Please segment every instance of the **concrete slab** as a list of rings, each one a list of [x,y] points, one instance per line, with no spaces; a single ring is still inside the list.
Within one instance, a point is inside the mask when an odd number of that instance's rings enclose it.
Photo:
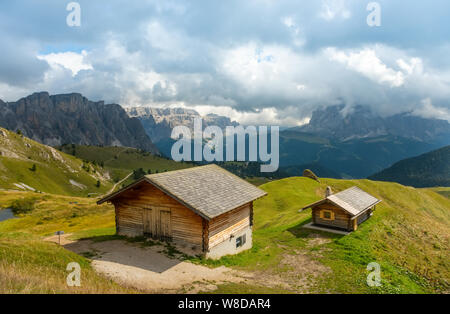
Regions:
[[[340,230],[338,230],[321,226],[314,225],[313,223],[309,223],[305,225],[304,224],[303,228],[315,230],[327,232],[337,234],[343,235],[347,235],[351,233],[351,232]]]

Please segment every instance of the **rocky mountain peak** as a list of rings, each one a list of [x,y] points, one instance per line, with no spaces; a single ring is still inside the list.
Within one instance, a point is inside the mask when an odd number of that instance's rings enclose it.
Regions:
[[[191,109],[181,108],[162,108],[140,107],[136,107],[132,108],[125,108],[130,117],[135,117],[139,118],[147,133],[155,143],[165,139],[170,139],[172,129],[177,126],[187,126],[192,132],[194,127],[194,119],[201,117],[203,120],[203,127],[215,125],[223,129],[227,126],[235,126],[239,125],[237,122],[233,121],[229,118],[215,114],[209,114],[205,116],[201,116],[197,111]]]
[[[367,107],[361,106],[357,106],[346,112],[343,105],[324,108],[314,111],[308,124],[300,128],[301,131],[315,134],[340,140],[347,140],[357,138],[367,138],[385,135],[393,135],[423,141],[433,141],[450,135],[450,125],[447,120],[431,119],[414,116],[410,113],[402,113],[387,117],[382,117],[374,113]]]
[[[139,148],[151,152],[157,152],[156,148],[146,133],[138,119],[130,118],[122,107],[116,104],[106,104],[102,101],[93,102],[78,93],[51,95],[47,92],[39,92],[20,99],[16,102],[3,103],[4,110],[0,111],[0,126],[15,131],[20,129],[24,135],[44,144],[53,146],[68,143],[87,145],[124,146]]]

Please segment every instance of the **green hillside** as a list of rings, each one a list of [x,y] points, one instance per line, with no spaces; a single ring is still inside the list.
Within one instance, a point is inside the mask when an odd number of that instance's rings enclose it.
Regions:
[[[215,266],[223,265],[254,274],[260,281],[256,283],[237,283],[219,284],[217,293],[317,292],[336,293],[431,293],[450,292],[450,249],[448,239],[450,232],[450,200],[431,189],[417,189],[394,183],[356,180],[321,179],[321,183],[302,177],[293,177],[267,183],[260,187],[270,194],[254,203],[254,222],[253,249],[234,256],[227,256],[217,261],[207,260],[195,257],[189,258],[192,262]],[[47,279],[41,278],[42,284],[37,284],[39,278],[40,256],[49,253],[55,261],[52,265],[53,273],[61,272],[61,262],[65,257],[60,248],[43,243],[40,239],[58,230],[64,230],[75,238],[93,236],[99,241],[110,238],[114,231],[114,209],[108,205],[96,206],[94,199],[38,194],[27,192],[0,191],[0,207],[10,207],[17,198],[26,203],[33,203],[32,210],[15,219],[0,223],[0,277],[8,275],[10,291],[18,292],[29,281],[36,285],[32,291],[47,291]],[[382,200],[371,218],[360,226],[357,231],[345,236],[304,229],[303,225],[311,221],[311,210],[297,212],[300,208],[321,198],[327,185],[331,186],[334,192],[356,185]],[[368,287],[365,281],[369,272],[365,269],[370,262],[378,262],[381,267],[382,287]],[[27,273],[20,272],[20,284],[14,284],[19,280],[12,275],[11,263],[17,257],[16,250],[20,251],[23,267],[31,270]],[[86,285],[94,285],[97,280],[96,274],[89,272]]]
[[[154,155],[147,152],[132,148],[120,147],[111,147],[89,146],[69,144],[57,147],[61,151],[74,156],[82,160],[88,161],[101,166],[110,171],[112,179],[117,182],[129,174],[134,171],[139,172],[151,173],[162,172],[181,169],[194,166],[190,163],[180,162],[176,162],[172,160]],[[131,176],[124,184],[130,183],[137,178]]]
[[[111,189],[113,185],[107,172],[99,166],[86,163],[74,157],[60,152],[48,146],[43,145],[20,135],[0,128],[0,188],[4,189],[25,190],[32,190],[57,194],[83,196],[94,195],[101,195]]]
[[[94,199],[72,197],[48,194],[38,194],[30,192],[0,191],[0,209],[14,206],[18,199],[22,205],[27,204],[31,210],[26,213],[19,214],[19,219],[12,219],[0,223],[0,293],[135,293],[136,291],[122,287],[98,274],[92,268],[89,260],[65,249],[53,243],[43,241],[43,236],[48,236],[59,230],[71,231],[98,228],[110,228],[115,225],[113,211],[110,206],[97,206]],[[80,264],[82,273],[82,287],[70,287],[66,285],[66,267],[69,262],[76,262]]]
[[[298,256],[307,256],[330,270],[318,276],[312,288],[312,292],[353,293],[412,293],[449,292],[450,285],[450,246],[447,238],[450,233],[450,200],[429,189],[416,189],[393,183],[358,180],[321,179],[322,184],[307,178],[298,177],[284,179],[259,186],[268,192],[268,196],[255,202],[254,209],[255,228],[254,233],[254,244],[251,250],[235,256],[224,257],[219,261],[205,261],[210,265],[219,265],[223,264],[249,270],[265,270],[278,276],[291,284],[291,292],[303,292],[295,287],[296,280],[301,281],[309,263],[290,264],[285,261]],[[328,184],[336,192],[355,185],[361,188],[382,200],[372,218],[362,224],[355,233],[344,236],[303,229],[304,224],[311,222],[311,209],[298,213],[300,208],[321,198]],[[378,262],[381,267],[382,286],[370,288],[365,282],[369,272],[365,269],[370,262]],[[228,292],[230,288],[225,284],[218,292]],[[248,291],[246,286],[234,286],[233,289]]]
[[[450,187],[436,187],[432,188],[429,188],[432,190],[448,198],[450,198]]]
[[[104,294],[117,293],[121,294],[126,293],[136,293],[137,291],[128,288],[122,287],[108,279],[96,273],[91,266],[90,261],[83,257],[69,251],[53,243],[45,242],[39,238],[30,234],[17,233],[0,234],[0,293],[5,294],[29,293],[36,294],[57,294],[77,293]],[[66,281],[67,274],[66,267],[70,262],[76,262],[80,265],[83,278],[81,287],[71,287],[67,286]]]
[[[386,169],[369,177],[369,179],[383,181],[397,182],[401,184],[417,187],[432,187],[441,186],[446,187],[450,186],[450,146],[447,146],[416,157],[406,159],[398,162]]]

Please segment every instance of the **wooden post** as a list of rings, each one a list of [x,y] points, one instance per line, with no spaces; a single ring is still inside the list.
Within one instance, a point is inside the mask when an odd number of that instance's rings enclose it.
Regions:
[[[353,230],[356,231],[358,227],[357,223],[357,219],[356,217],[353,221]]]
[[[209,222],[205,219],[203,217],[202,222],[202,250],[203,252],[207,252],[209,247]]]
[[[253,206],[253,202],[251,202],[250,205],[250,226],[253,226],[254,222],[253,221],[254,217]]]
[[[64,233],[64,231],[59,231],[55,232],[55,235],[58,235],[58,244],[61,245],[61,235],[65,234]]]

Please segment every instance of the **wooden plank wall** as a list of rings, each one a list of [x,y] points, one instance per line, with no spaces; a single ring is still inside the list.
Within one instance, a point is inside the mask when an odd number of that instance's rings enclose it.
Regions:
[[[142,209],[138,207],[121,203],[116,205],[116,216],[117,214],[116,225],[117,233],[121,235],[132,236],[139,236],[143,235]]]
[[[357,219],[357,223],[358,225],[362,223],[369,218],[370,218],[370,216],[372,212],[371,208],[370,210],[369,208],[367,211],[356,218]]]
[[[210,249],[224,241],[229,240],[230,235],[246,227],[250,226],[252,203],[249,203],[236,209],[219,216],[209,221],[208,227],[208,231],[209,239],[208,248]]]
[[[201,246],[202,244],[202,236],[203,218],[173,199],[163,192],[147,182],[143,182],[134,189],[125,192],[117,198],[113,200],[113,204],[116,206],[117,230],[119,234],[134,236],[143,234],[143,209],[148,208],[156,209],[152,215],[154,224],[158,223],[161,216],[160,210],[170,211],[172,240],[186,242]]]
[[[350,227],[349,222],[350,224],[350,215],[346,212],[338,207],[328,203],[324,203],[317,206],[313,208],[312,212],[313,218],[314,223],[316,224],[330,226],[338,228],[347,229],[347,231]],[[335,220],[327,220],[320,218],[320,210],[330,210],[334,212],[335,216]]]

